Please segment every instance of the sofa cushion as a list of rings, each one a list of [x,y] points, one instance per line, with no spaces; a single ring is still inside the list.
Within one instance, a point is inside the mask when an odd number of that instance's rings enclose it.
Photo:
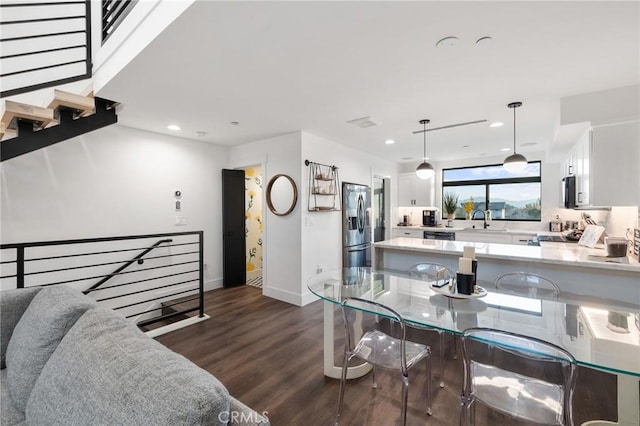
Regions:
[[[223,424],[226,418],[219,414],[229,410],[229,395],[226,389],[217,379],[182,356],[173,352],[145,335],[134,325],[112,311],[104,308],[97,308],[86,312],[68,332],[44,368],[34,387],[25,412],[28,424],[141,424],[166,425]]]
[[[95,302],[77,290],[61,285],[42,289],[33,299],[17,324],[8,344],[6,358],[8,387],[16,408],[24,412],[31,391],[43,367],[66,333],[75,323],[80,316],[89,309],[96,306]]]
[[[5,369],[5,359],[8,343],[15,327],[35,295],[43,288],[35,287],[33,288],[25,288],[0,291],[0,368]]]
[[[7,370],[3,368],[0,372],[0,417],[2,426],[10,426],[17,425],[23,422],[25,419],[24,413],[16,409],[10,396],[7,384]]]

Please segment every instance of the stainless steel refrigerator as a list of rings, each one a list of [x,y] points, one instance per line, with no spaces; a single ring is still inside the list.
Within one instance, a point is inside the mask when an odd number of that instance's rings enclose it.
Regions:
[[[370,214],[371,216],[371,194],[370,187],[365,185],[343,182],[342,187],[342,222],[343,244],[343,267],[371,266],[371,240],[372,236]]]

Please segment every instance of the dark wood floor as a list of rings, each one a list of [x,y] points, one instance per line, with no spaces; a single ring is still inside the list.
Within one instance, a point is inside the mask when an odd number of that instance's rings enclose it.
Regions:
[[[257,411],[266,412],[273,426],[304,425],[309,426],[333,424],[338,393],[339,381],[324,377],[322,367],[323,315],[322,302],[315,302],[304,307],[298,307],[263,296],[260,289],[244,286],[235,288],[214,290],[205,294],[205,311],[211,319],[157,338],[160,342],[189,359],[218,378],[228,389],[231,394]],[[381,426],[398,424],[400,411],[400,381],[396,374],[381,372],[378,379],[378,389],[372,389],[369,376],[350,381],[346,390],[343,425],[370,425]],[[409,406],[408,425],[459,425],[459,396],[462,378],[462,362],[449,356],[446,360],[445,379],[447,386],[434,392],[433,416],[429,417],[424,413],[425,401],[424,370],[417,366],[410,374]],[[576,393],[574,399],[574,419],[576,424],[593,419],[616,420],[616,380],[614,376],[580,367]],[[477,410],[478,425],[515,425],[514,420]],[[434,359],[434,375],[438,374],[437,355]],[[436,348],[438,340],[434,339],[432,343]]]

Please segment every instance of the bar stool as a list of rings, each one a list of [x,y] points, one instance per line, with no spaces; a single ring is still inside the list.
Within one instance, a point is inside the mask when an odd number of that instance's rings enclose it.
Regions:
[[[409,272],[411,277],[424,281],[432,283],[436,283],[446,281],[453,282],[453,274],[450,269],[443,265],[434,263],[422,262],[412,266]],[[439,366],[440,389],[445,387],[444,379],[444,343],[445,331],[438,329],[424,326],[420,326],[413,324],[409,324],[410,327],[431,332],[437,332],[439,336]],[[454,352],[454,358],[456,358],[455,351],[455,337],[453,342]]]
[[[534,274],[519,272],[513,272],[504,274],[498,277],[495,282],[495,287],[510,293],[523,295],[534,298],[540,297],[543,298],[557,298],[560,292],[559,286],[547,278]]]
[[[343,368],[339,393],[339,398],[335,424],[339,426],[343,403],[348,365],[353,358],[360,358],[373,366],[372,376],[373,380],[373,388],[377,387],[375,372],[377,367],[399,371],[402,377],[402,424],[406,425],[408,390],[409,383],[408,370],[420,361],[426,358],[427,380],[427,414],[431,416],[431,391],[430,386],[431,372],[430,347],[406,340],[406,325],[402,316],[390,308],[373,301],[357,298],[347,298],[341,304],[346,333]],[[368,320],[367,316],[387,318],[398,325],[398,337],[394,337],[379,330],[375,318]],[[362,332],[362,337],[358,339],[356,334]]]
[[[576,360],[571,354],[556,345],[537,339],[521,335],[488,328],[471,328],[463,331],[462,346],[464,365],[464,381],[460,424],[475,424],[475,404],[480,403],[513,418],[546,425],[572,425],[572,400],[577,374]],[[530,373],[533,366],[538,367],[534,375]]]

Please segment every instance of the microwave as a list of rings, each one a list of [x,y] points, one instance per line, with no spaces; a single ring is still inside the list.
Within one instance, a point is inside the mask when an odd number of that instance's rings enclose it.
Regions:
[[[562,187],[563,199],[563,204],[564,208],[572,209],[577,207],[576,198],[576,176],[568,176],[562,179],[563,183]]]

